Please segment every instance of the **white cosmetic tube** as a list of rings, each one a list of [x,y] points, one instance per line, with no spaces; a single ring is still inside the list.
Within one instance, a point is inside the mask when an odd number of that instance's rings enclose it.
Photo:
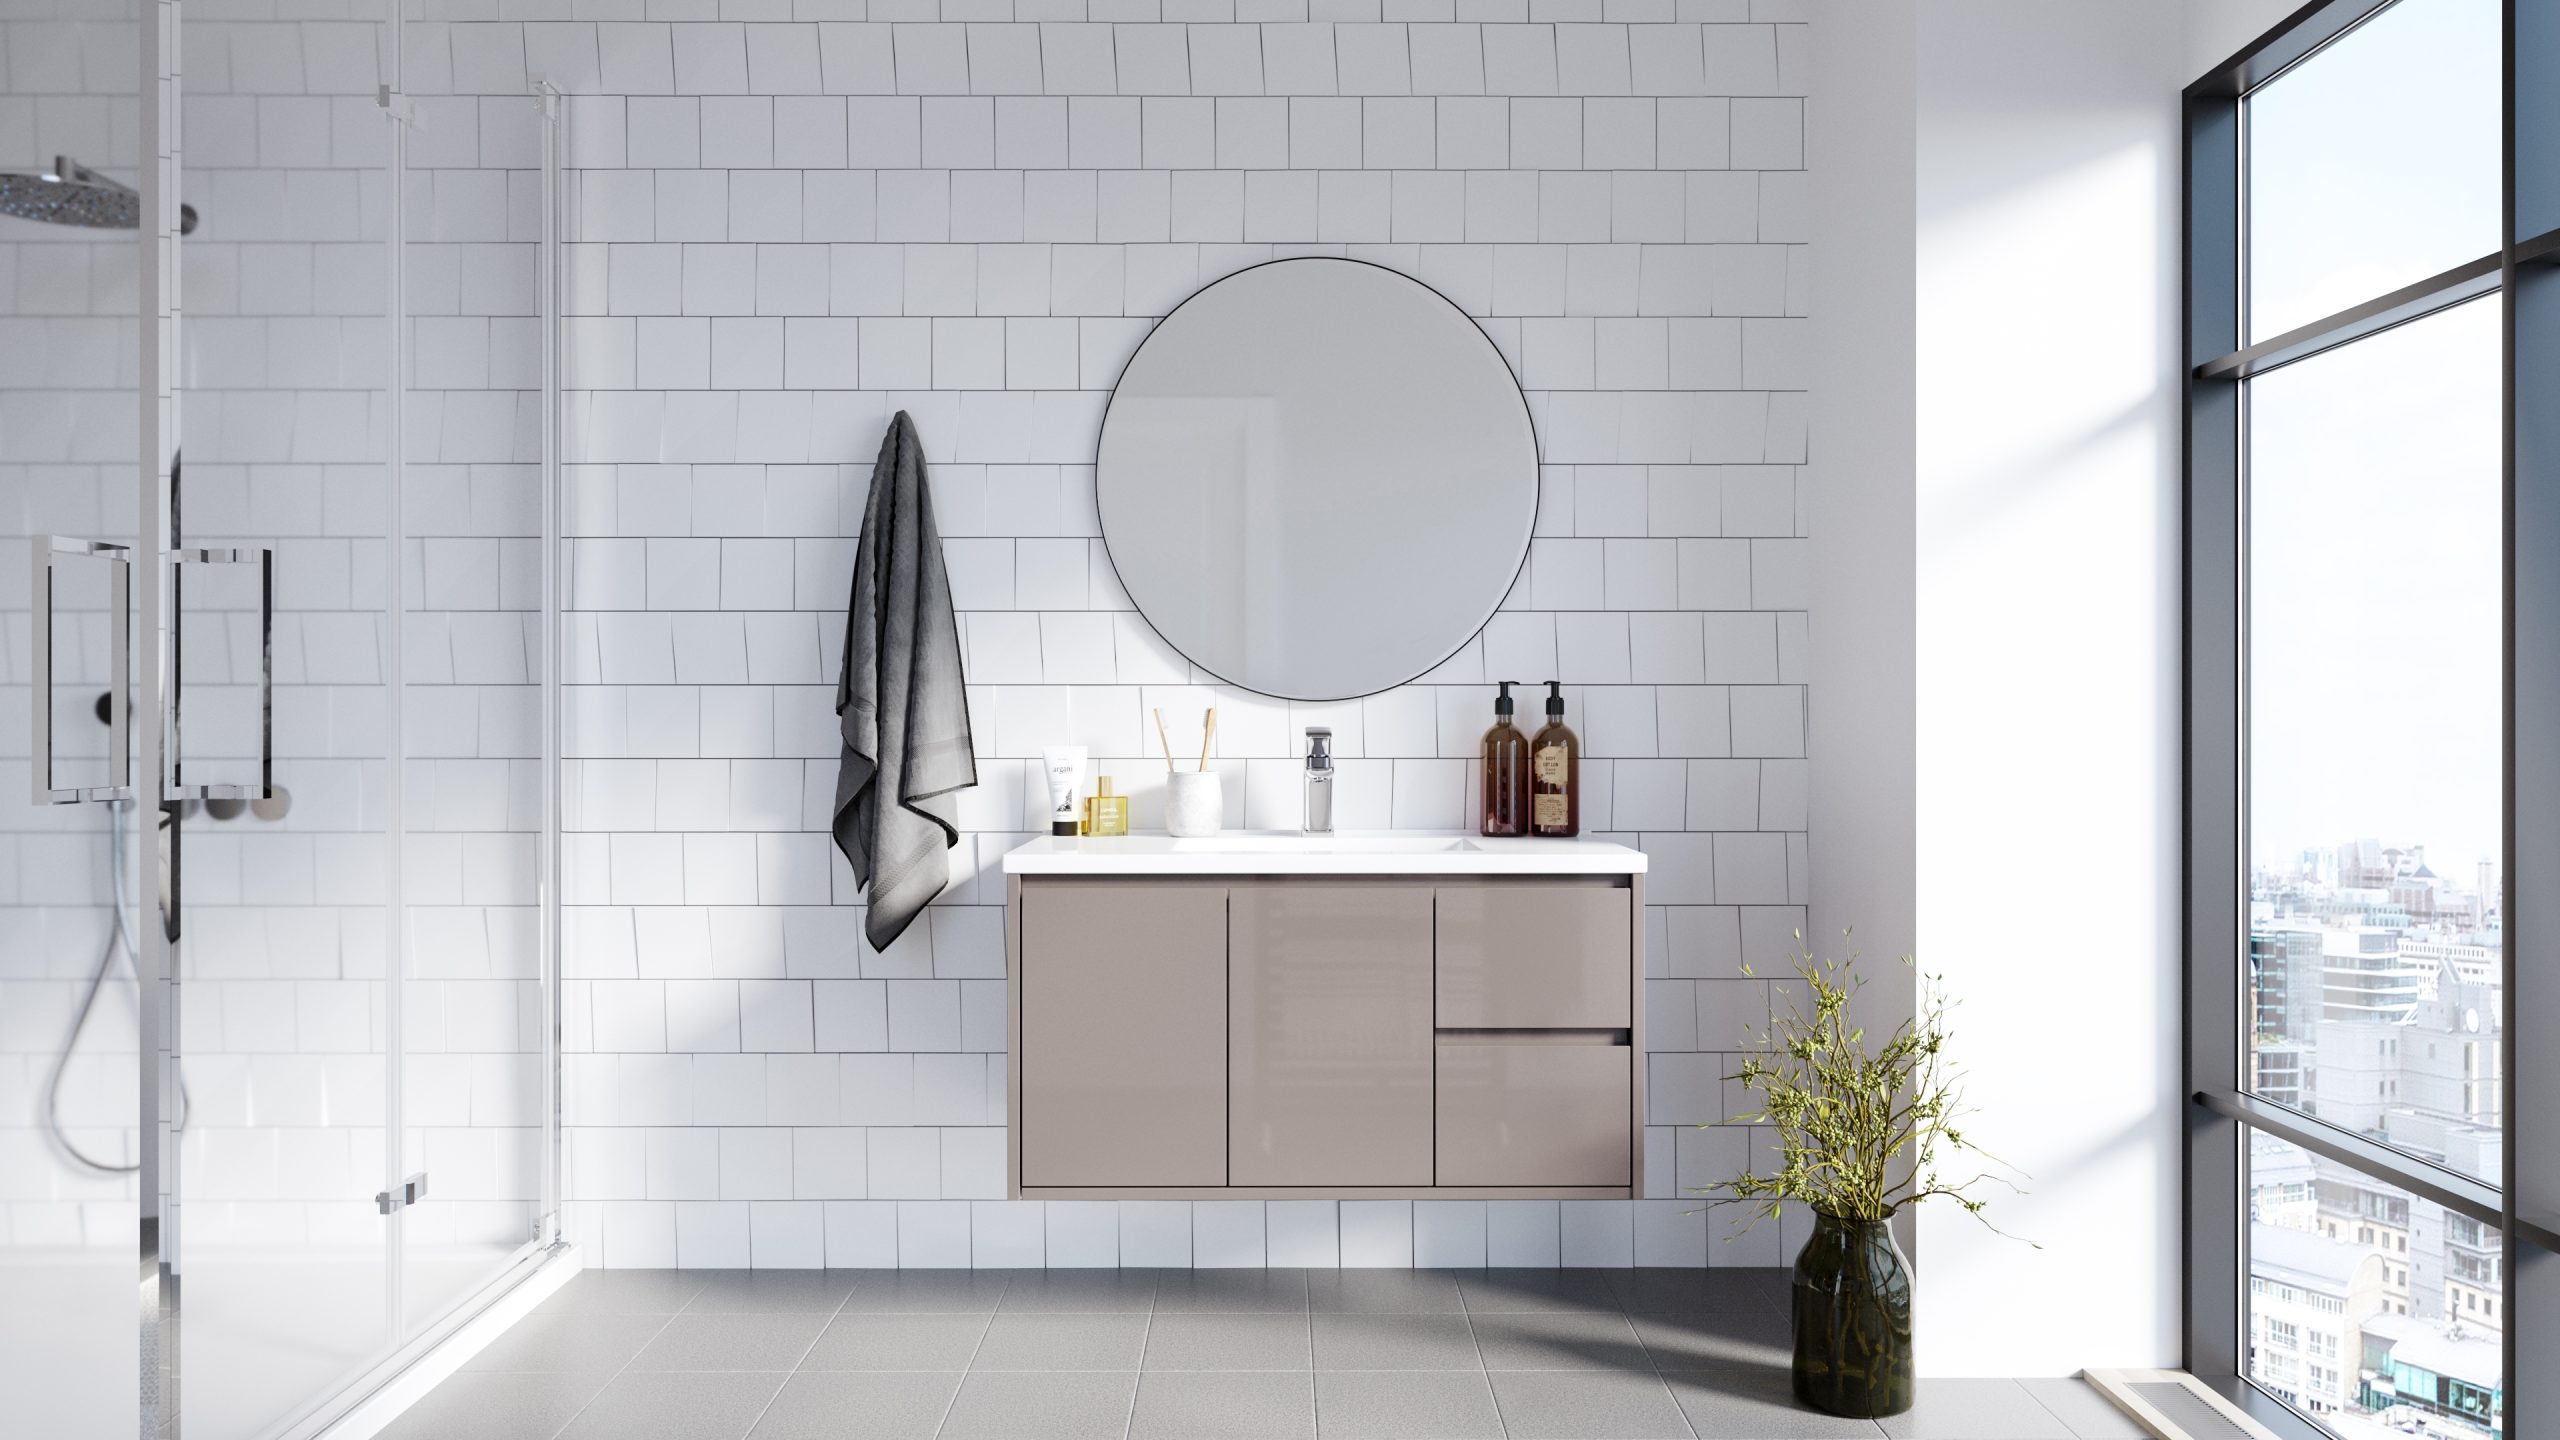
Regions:
[[[1048,785],[1052,836],[1078,836],[1081,828],[1081,806],[1087,757],[1086,748],[1079,746],[1045,747],[1042,757]]]

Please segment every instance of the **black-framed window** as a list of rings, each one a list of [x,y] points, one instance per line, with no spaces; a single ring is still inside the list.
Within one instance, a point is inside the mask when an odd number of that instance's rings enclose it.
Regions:
[[[2318,0],[2188,89],[2185,99],[2187,1179],[2185,1365],[2285,1434],[2560,1437],[2560,965],[2560,264],[2560,0]]]

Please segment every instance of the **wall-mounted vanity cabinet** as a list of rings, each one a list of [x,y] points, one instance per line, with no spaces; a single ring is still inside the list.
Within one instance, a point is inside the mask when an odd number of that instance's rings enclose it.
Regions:
[[[1011,1193],[1030,1198],[1244,1198],[1301,1196],[1614,1198],[1641,1194],[1643,854],[1615,844],[1402,836],[1324,838],[1233,836],[1195,842],[1153,837],[1035,840],[1009,855]]]

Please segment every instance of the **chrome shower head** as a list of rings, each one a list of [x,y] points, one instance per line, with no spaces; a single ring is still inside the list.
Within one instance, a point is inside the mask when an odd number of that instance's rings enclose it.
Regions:
[[[94,171],[67,156],[59,156],[51,169],[37,174],[0,173],[0,214],[39,222],[105,229],[137,229],[141,220],[140,194],[130,187]],[[191,234],[198,221],[192,206],[180,205],[180,234]]]

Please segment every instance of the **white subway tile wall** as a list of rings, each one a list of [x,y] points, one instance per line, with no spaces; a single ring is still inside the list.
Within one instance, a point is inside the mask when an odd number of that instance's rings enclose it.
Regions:
[[[52,534],[130,542],[135,525],[138,249],[131,236],[0,217],[0,1251],[132,1247],[136,1189],[130,1180],[71,1168],[42,1127],[45,1088],[90,978],[107,954],[112,926],[109,820],[102,806],[41,807],[30,805],[32,655],[30,537]],[[9,64],[0,111],[0,172],[44,172],[62,154],[124,178],[139,168],[138,48],[133,25],[98,22],[95,10],[20,7],[0,19],[0,55]],[[55,569],[53,785],[105,785],[108,736],[90,707],[109,686],[111,615],[107,567],[83,561]],[[106,1163],[135,1160],[136,1033],[132,973],[118,958],[61,1082],[60,1118],[73,1145]]]
[[[1752,0],[705,0],[605,18],[520,23],[461,12],[426,34],[513,87],[512,57],[570,90],[568,549],[568,1147],[572,1223],[609,1264],[1344,1265],[1772,1263],[1783,1226],[1714,1245],[1738,1217],[1688,1200],[1750,1153],[1726,1093],[1732,1053],[1770,1004],[1741,961],[1781,961],[1803,920],[1805,547],[1796,492],[1807,442],[1804,6]],[[1637,1202],[1006,1202],[1001,854],[1041,824],[1030,763],[1044,744],[1083,743],[1131,796],[1135,827],[1162,823],[1152,709],[1196,745],[1200,711],[1216,704],[1231,825],[1294,826],[1299,729],[1334,727],[1345,826],[1457,828],[1474,813],[1474,753],[1497,676],[1559,677],[1586,745],[1586,826],[1650,852],[1648,1200]],[[1236,691],[1193,669],[1129,609],[1098,535],[1090,470],[1103,400],[1148,325],[1205,282],[1293,254],[1350,254],[1416,275],[1478,318],[1528,389],[1545,461],[1538,531],[1522,581],[1485,634],[1417,683],[1345,705],[1296,705]],[[860,940],[860,896],[826,832],[839,744],[832,710],[854,537],[881,428],[901,408],[918,420],[964,634],[981,785],[964,796],[951,890],[886,954]]]
[[[1780,1225],[1723,1242],[1738,1217],[1688,1198],[1751,1153],[1727,1086],[1733,1048],[1770,999],[1739,964],[1782,960],[1804,918],[1805,547],[1797,491],[1806,452],[1805,7],[1797,0],[665,0],[497,7],[447,0],[411,26],[413,351],[410,653],[449,656],[449,675],[410,676],[412,899],[451,911],[454,994],[508,977],[527,773],[531,267],[535,78],[567,90],[564,309],[565,1148],[570,1227],[608,1265],[1765,1264],[1782,1254]],[[1040,822],[1029,766],[1043,744],[1082,743],[1131,794],[1136,827],[1162,823],[1150,709],[1190,735],[1214,703],[1232,824],[1294,826],[1299,728],[1335,727],[1345,827],[1464,826],[1494,677],[1559,678],[1586,746],[1586,828],[1648,850],[1649,1199],[1636,1202],[1006,1202],[1001,854]],[[1090,469],[1104,399],[1149,324],[1207,281],[1288,254],[1347,254],[1414,274],[1478,318],[1527,388],[1544,458],[1539,525],[1522,581],[1484,634],[1414,685],[1340,706],[1291,705],[1214,684],[1132,614],[1098,536]],[[296,573],[333,578],[293,606],[324,755],[379,736],[379,637],[342,623],[382,567],[358,552],[378,501],[380,255],[369,24],[263,17],[190,22],[189,184],[254,228],[190,249],[190,432],[231,444],[247,518],[307,516]],[[951,890],[886,954],[860,941],[860,896],[826,832],[839,744],[832,709],[855,533],[882,426],[903,408],[923,433],[963,631],[982,783],[963,797]],[[299,843],[239,866],[266,948],[351,859],[316,816]],[[487,1034],[524,1014],[479,1007]]]

